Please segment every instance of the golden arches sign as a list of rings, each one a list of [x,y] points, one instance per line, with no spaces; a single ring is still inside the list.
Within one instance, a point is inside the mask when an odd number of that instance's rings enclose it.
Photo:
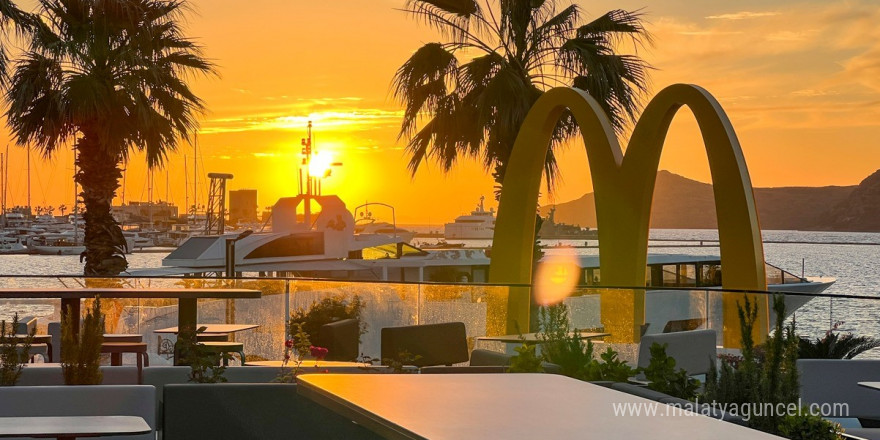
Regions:
[[[490,282],[531,284],[535,218],[544,161],[555,126],[566,109],[572,113],[580,127],[586,150],[595,196],[602,283],[611,286],[645,286],[650,212],[660,156],[670,123],[679,108],[688,106],[697,120],[707,152],[714,189],[721,255],[724,265],[723,287],[727,289],[767,290],[762,242],[751,182],[739,142],[728,118],[718,102],[705,90],[695,85],[675,84],[659,92],[646,107],[634,130],[624,156],[609,121],[599,104],[585,92],[574,88],[554,88],[543,94],[530,110],[517,137],[504,180],[495,229],[490,271]],[[618,341],[638,341],[638,328],[644,321],[644,291],[637,290],[629,292],[608,292],[602,294],[601,309],[603,323]],[[531,299],[529,289],[511,289],[508,310],[508,331],[528,327]],[[739,338],[736,302],[742,295],[725,292],[723,304],[725,346],[736,346]],[[767,321],[765,301],[756,328],[765,328]]]

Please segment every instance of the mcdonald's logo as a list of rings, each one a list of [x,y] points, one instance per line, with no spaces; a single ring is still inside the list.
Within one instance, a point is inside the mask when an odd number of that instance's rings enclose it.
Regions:
[[[598,103],[584,91],[572,88],[554,88],[543,94],[530,110],[516,139],[504,180],[496,223],[490,269],[490,282],[531,284],[535,215],[544,161],[555,126],[565,110],[570,110],[579,125],[585,146],[595,197],[602,283],[609,286],[645,286],[649,225],[652,200],[661,151],[671,122],[679,108],[686,105],[696,117],[705,145],[713,183],[722,259],[724,263],[723,288],[728,289],[767,290],[763,249],[751,182],[739,141],[724,110],[710,93],[697,85],[677,84],[663,89],[649,103],[635,126],[625,154],[618,143],[610,122]],[[631,291],[602,294],[601,309],[603,323],[617,341],[638,341],[638,328],[644,321],[644,291]],[[528,289],[512,289],[508,304],[508,330],[528,327],[530,300]],[[742,294],[724,293],[724,346],[737,346],[739,338],[736,302]],[[766,329],[767,309],[765,300],[757,326]]]

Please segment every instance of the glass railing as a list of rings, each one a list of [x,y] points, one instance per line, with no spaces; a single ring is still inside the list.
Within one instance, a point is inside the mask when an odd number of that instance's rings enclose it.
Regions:
[[[263,292],[260,299],[200,299],[198,306],[198,323],[256,324],[257,328],[234,334],[235,341],[244,343],[246,354],[252,359],[278,360],[282,357],[288,317],[298,309],[304,309],[325,298],[340,297],[350,301],[357,297],[363,305],[361,319],[365,324],[365,332],[361,337],[360,352],[373,358],[380,357],[380,330],[385,327],[457,321],[465,323],[470,346],[510,352],[513,347],[477,340],[483,336],[495,336],[514,333],[508,322],[508,298],[512,290],[527,287],[511,285],[365,282],[274,278],[243,278],[232,280],[213,278],[109,278],[2,276],[0,288],[84,288],[111,287],[127,289],[161,288],[254,289]],[[569,308],[571,325],[579,329],[598,329],[611,334],[603,343],[615,345],[625,359],[635,360],[639,335],[700,329],[715,329],[719,345],[729,345],[739,337],[736,304],[747,293],[719,289],[631,288],[583,286],[575,289],[564,301]],[[868,336],[880,336],[880,324],[876,318],[880,309],[880,297],[812,293],[805,291],[786,293],[787,320],[796,319],[799,335],[812,338],[820,337],[838,321],[846,321],[841,330]],[[158,329],[176,326],[178,321],[177,301],[173,299],[106,299],[102,300],[108,333],[141,334],[149,345],[152,364],[172,363],[173,334],[155,334]],[[49,322],[60,321],[60,301],[56,299],[9,299],[0,292],[0,319],[10,319],[13,313],[37,317],[40,331],[45,331]],[[768,300],[772,292],[751,292],[754,298]],[[867,352],[863,357],[880,357],[880,353]],[[524,333],[528,326],[516,326]]]

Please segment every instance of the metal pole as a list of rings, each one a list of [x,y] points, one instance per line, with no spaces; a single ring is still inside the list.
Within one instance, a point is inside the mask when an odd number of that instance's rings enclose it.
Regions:
[[[225,247],[226,251],[225,255],[226,271],[226,278],[235,278],[235,244],[236,240],[233,238],[227,238],[225,241]]]

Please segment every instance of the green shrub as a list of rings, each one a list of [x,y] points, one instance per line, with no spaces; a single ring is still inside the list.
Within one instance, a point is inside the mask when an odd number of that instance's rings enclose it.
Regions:
[[[229,353],[221,353],[207,348],[203,345],[198,344],[198,334],[203,333],[207,327],[199,327],[195,332],[180,331],[175,346],[175,351],[177,358],[177,363],[181,365],[189,365],[191,369],[187,381],[194,383],[224,383],[228,381],[224,376],[226,368],[222,363],[232,358]]]
[[[643,369],[645,377],[649,382],[649,388],[668,395],[688,400],[695,400],[700,382],[690,377],[685,369],[675,369],[676,363],[675,359],[668,356],[666,352],[666,348],[668,344],[660,344],[655,342],[650,348],[651,359],[648,367]]]
[[[851,359],[860,354],[868,350],[875,348],[880,347],[880,340],[867,336],[857,336],[851,333],[839,334],[837,329],[844,323],[838,320],[826,333],[824,337],[813,340],[805,338],[800,338],[798,342],[799,358],[804,359]]]
[[[512,358],[508,370],[511,373],[541,373],[545,371],[542,364],[543,360],[541,356],[536,356],[536,346],[533,344],[524,344],[514,349],[518,354]]]
[[[804,407],[799,414],[786,416],[780,421],[779,428],[779,434],[791,440],[842,440],[843,436],[839,433],[844,432],[839,424],[831,422],[819,416],[810,415]]]
[[[592,341],[585,341],[577,336],[579,329],[572,329],[568,317],[568,307],[563,303],[540,308],[538,312],[538,318],[540,330],[537,336],[540,342],[542,354],[539,356],[535,355],[535,346],[525,346],[515,349],[519,354],[512,359],[512,364],[522,364],[516,369],[534,373],[536,358],[538,365],[544,361],[558,365],[563,375],[585,381],[609,381],[624,382],[630,377],[636,374],[636,370],[618,358],[618,352],[609,347],[596,358]]]
[[[97,385],[102,383],[102,374],[100,367],[101,346],[103,342],[104,326],[104,316],[100,309],[100,298],[96,298],[91,308],[83,319],[78,335],[74,333],[75,326],[79,325],[79,316],[74,316],[69,308],[64,313],[66,314],[62,328],[61,362],[64,380],[66,385]]]
[[[322,325],[345,319],[355,319],[359,321],[361,336],[366,332],[366,323],[360,319],[364,306],[359,296],[355,295],[350,301],[341,295],[326,297],[319,301],[313,302],[308,309],[300,308],[291,313],[288,329],[292,332],[296,324],[301,324],[304,332],[316,338]],[[294,335],[289,332],[288,336],[292,340]]]
[[[703,401],[740,405],[770,405],[774,408],[787,408],[798,403],[799,379],[796,364],[798,357],[798,338],[796,334],[794,321],[788,326],[784,326],[785,310],[784,297],[779,295],[772,298],[776,321],[772,334],[759,350],[754,344],[752,334],[758,313],[757,305],[747,296],[743,305],[738,307],[742,337],[742,359],[722,358],[720,368],[712,367],[707,377]],[[838,439],[839,426],[819,417],[807,416],[803,413],[796,415],[788,415],[775,413],[756,415],[748,419],[748,425],[753,428],[776,435],[782,435],[792,439]]]
[[[0,321],[0,386],[14,386],[20,377],[22,369],[29,359],[28,353],[32,344],[35,331],[31,331],[25,338],[21,339],[17,338],[15,332],[19,322],[19,317],[17,313],[13,317],[11,326],[7,332],[7,324],[5,320]]]

